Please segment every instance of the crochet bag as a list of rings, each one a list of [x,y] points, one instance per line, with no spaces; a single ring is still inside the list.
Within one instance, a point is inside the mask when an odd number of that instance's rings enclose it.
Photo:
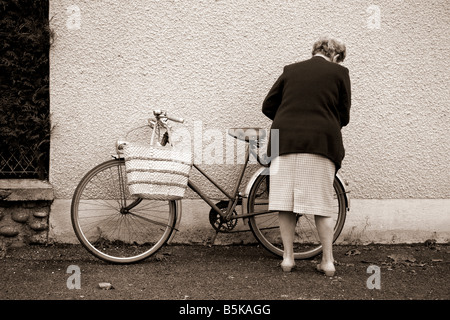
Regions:
[[[169,136],[169,145],[163,146],[154,142],[155,131],[158,131],[158,138],[161,124],[155,124],[153,131],[150,145],[146,145],[138,143],[129,143],[124,146],[123,150],[124,154],[128,188],[132,195],[147,199],[160,200],[175,200],[183,198],[186,189],[190,171],[192,164],[191,153],[176,148],[172,145],[169,128],[165,127],[166,131]]]

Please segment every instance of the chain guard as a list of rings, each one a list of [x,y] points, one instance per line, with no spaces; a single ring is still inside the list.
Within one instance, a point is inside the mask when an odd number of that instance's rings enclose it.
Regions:
[[[237,219],[232,219],[228,221],[226,221],[213,209],[211,209],[209,215],[209,220],[212,227],[218,232],[230,232],[236,227],[237,223]],[[215,204],[224,214],[227,210],[229,201],[221,201]],[[237,214],[236,210],[233,210],[232,215],[237,215]]]

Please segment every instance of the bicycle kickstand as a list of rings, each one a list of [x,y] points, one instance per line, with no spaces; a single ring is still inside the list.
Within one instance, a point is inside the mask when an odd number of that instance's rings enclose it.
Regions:
[[[213,246],[219,232],[219,230],[216,230],[214,235],[212,237],[209,244],[209,247],[212,247]],[[219,228],[220,230],[221,225],[220,223]]]

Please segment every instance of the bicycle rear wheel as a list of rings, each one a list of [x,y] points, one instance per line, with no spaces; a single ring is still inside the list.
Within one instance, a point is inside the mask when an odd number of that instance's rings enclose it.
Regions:
[[[265,214],[249,217],[249,225],[255,237],[264,248],[276,255],[282,257],[283,255],[283,248],[278,221],[278,211]],[[297,214],[297,222],[295,230],[294,247],[294,255],[295,259],[307,259],[316,256],[322,252],[322,248],[316,228],[313,215]],[[270,175],[263,173],[257,177],[249,193],[248,204],[248,213],[268,210],[269,181]],[[339,180],[336,177],[334,182],[335,198],[335,208],[337,215],[332,219],[335,219],[334,234],[334,241],[339,237],[345,222],[347,206],[345,196],[345,191]]]
[[[93,255],[105,261],[115,263],[133,263],[147,258],[159,250],[169,239],[175,227],[177,214],[176,201],[158,201],[132,197],[129,192],[126,182],[125,162],[121,158],[104,162],[90,170],[81,180],[74,193],[71,206],[71,218],[74,231],[81,244]]]

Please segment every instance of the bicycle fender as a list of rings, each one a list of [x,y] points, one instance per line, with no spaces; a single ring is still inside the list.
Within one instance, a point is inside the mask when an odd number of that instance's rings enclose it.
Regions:
[[[244,191],[244,194],[242,194],[242,197],[247,198],[250,192],[252,187],[256,180],[259,175],[264,174],[269,174],[269,168],[267,167],[260,167],[252,176],[249,180]]]
[[[348,211],[350,210],[350,200],[349,191],[346,190],[346,187],[348,184],[343,178],[340,174],[339,171],[336,175],[336,177],[341,185],[344,191],[344,195],[347,212]]]
[[[175,237],[176,233],[179,229],[179,225],[181,220],[182,212],[182,201],[180,200],[175,200],[176,202],[176,222],[174,230],[173,230],[171,235],[167,241],[167,244],[170,244],[174,237]]]

